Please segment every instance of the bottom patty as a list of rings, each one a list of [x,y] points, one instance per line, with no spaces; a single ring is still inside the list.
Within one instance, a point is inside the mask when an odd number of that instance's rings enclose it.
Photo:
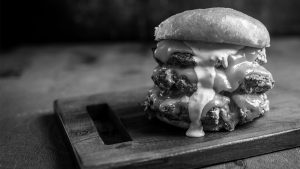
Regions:
[[[257,118],[261,116],[266,112],[269,111],[269,102],[265,94],[255,95],[250,95],[244,94],[242,95],[235,95],[230,98],[230,103],[222,106],[218,105],[213,107],[207,111],[204,116],[201,117],[201,121],[205,131],[216,131],[225,130],[230,131],[234,130],[237,125],[246,123],[252,121]],[[162,121],[166,122],[172,125],[184,128],[188,128],[190,123],[188,108],[188,97],[185,96],[181,98],[172,98],[160,96],[159,89],[155,89],[150,90],[149,94],[145,103],[146,105],[147,113],[149,117],[155,117]]]
[[[219,131],[223,129],[229,131],[233,131],[238,123],[239,121],[239,117],[238,113],[232,112],[229,110],[223,107],[214,107],[206,113],[206,116],[201,118],[201,120],[204,130],[211,131]]]

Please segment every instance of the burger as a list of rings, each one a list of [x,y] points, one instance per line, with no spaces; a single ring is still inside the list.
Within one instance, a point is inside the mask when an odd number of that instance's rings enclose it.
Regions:
[[[149,118],[156,118],[171,125],[187,129],[186,135],[192,137],[200,137],[205,135],[204,131],[230,131],[234,130],[236,126],[244,124],[262,116],[269,111],[269,101],[266,94],[267,91],[273,88],[274,82],[272,74],[262,66],[267,62],[265,48],[270,46],[270,37],[267,29],[261,22],[241,12],[228,8],[208,8],[206,9],[198,9],[185,11],[172,16],[166,19],[155,28],[155,39],[158,45],[153,50],[153,56],[158,65],[154,69],[152,77],[154,85],[149,91],[145,103],[147,114]]]

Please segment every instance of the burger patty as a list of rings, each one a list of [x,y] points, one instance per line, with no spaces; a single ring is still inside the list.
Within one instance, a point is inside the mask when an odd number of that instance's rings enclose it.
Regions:
[[[170,101],[165,102],[165,100],[154,94],[149,94],[146,102],[147,108],[147,112],[149,117],[158,117],[158,118],[167,120],[169,123],[182,124],[178,127],[186,126],[188,128],[190,121],[188,109],[188,102],[184,102],[179,99],[174,99]],[[232,131],[239,122],[238,114],[230,112],[228,105],[223,107],[214,107],[207,112],[205,117],[201,118],[202,123],[204,130],[209,131],[214,131],[225,130]]]
[[[250,74],[245,77],[243,82],[242,82],[237,90],[237,92],[241,93],[252,94],[259,94],[264,93],[269,90],[273,88],[274,84],[274,80],[271,77],[255,73],[251,73],[253,74]]]
[[[184,121],[189,123],[190,122],[188,110],[188,97],[184,98],[175,98],[165,97],[161,95],[161,91],[158,89],[154,87],[153,89],[149,91],[147,98],[145,102],[146,107],[145,108],[147,111],[150,118],[154,116],[159,115],[166,118],[171,120]]]
[[[176,52],[172,54],[172,56],[166,61],[168,62],[164,63],[154,56],[154,53],[153,56],[155,60],[160,66],[162,65],[166,65],[180,67],[182,68],[187,67],[193,67],[197,65],[197,64],[193,56],[195,56],[194,55],[190,53],[186,53]],[[254,61],[255,62],[261,65],[265,64],[267,62],[265,56],[260,54],[257,54],[257,56]],[[221,63],[220,60],[216,60],[215,67],[219,69],[222,68],[224,68]],[[152,48],[153,52],[157,48]]]
[[[196,66],[196,63],[193,57],[193,54],[187,53],[182,53],[176,52],[178,53],[173,53],[171,57],[167,60],[166,64],[171,66],[184,67],[188,67],[192,66],[192,67]]]
[[[190,96],[197,90],[197,85],[196,83],[191,81],[187,76],[183,75],[179,75],[173,68],[164,66],[158,66],[154,71],[152,76],[151,77],[154,82],[154,84],[158,86],[164,93],[172,93]],[[269,76],[268,76],[261,74],[253,73],[246,76],[234,93],[251,94],[261,94],[273,88],[274,84],[274,80]]]
[[[151,77],[155,85],[156,85],[165,93],[170,93],[170,92],[178,94],[182,94],[190,96],[191,95],[197,90],[197,86],[195,83],[191,83],[189,79],[184,75],[180,75],[173,70],[173,69],[163,66],[164,67],[157,67],[154,71],[152,76]]]
[[[207,112],[205,117],[201,118],[202,124],[204,128],[204,130],[209,131],[219,131],[223,129],[230,131],[234,130],[239,121],[239,117],[237,113],[234,113],[230,111],[227,107],[213,107],[212,109]]]
[[[230,98],[231,102],[227,105],[221,106],[217,106],[213,107],[206,113],[204,117],[201,117],[201,120],[204,130],[209,131],[216,131],[225,130],[230,131],[234,130],[235,126],[239,124],[243,124],[252,121],[256,118],[262,116],[265,112],[269,111],[269,103],[265,94],[260,95],[235,95]],[[188,98],[173,98],[162,96],[161,97],[159,89],[150,90],[145,104],[149,117],[156,117],[163,118],[171,123],[177,124],[184,123],[184,125],[180,125],[180,127],[185,126],[189,126],[190,121],[189,117],[188,106]],[[255,102],[257,104],[255,108],[251,107],[254,104],[251,102]],[[246,105],[241,105],[241,103],[244,104]],[[237,99],[239,100],[237,103]]]

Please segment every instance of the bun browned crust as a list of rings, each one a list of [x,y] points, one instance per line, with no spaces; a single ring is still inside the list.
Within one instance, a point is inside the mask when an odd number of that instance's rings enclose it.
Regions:
[[[189,10],[172,16],[162,22],[159,26],[155,28],[155,40],[159,41],[166,39],[183,40],[200,41],[218,43],[224,43],[240,45],[254,47],[259,48],[270,47],[270,40],[269,33],[264,25],[259,21],[241,12],[228,8],[221,8],[219,7],[217,8],[197,9],[193,10]]]

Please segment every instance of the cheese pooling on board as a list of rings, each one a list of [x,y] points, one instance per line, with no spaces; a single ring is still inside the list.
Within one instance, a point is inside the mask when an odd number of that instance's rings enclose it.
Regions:
[[[206,117],[206,112],[219,105],[228,105],[229,100],[226,96],[222,96],[220,92],[227,92],[231,93],[237,90],[242,85],[246,77],[251,81],[255,75],[266,77],[270,79],[270,83],[273,83],[271,74],[261,65],[267,62],[264,49],[255,48],[229,44],[207,43],[203,42],[189,41],[165,40],[158,42],[157,47],[154,52],[154,56],[160,65],[155,70],[152,78],[157,86],[164,89],[164,92],[158,92],[157,98],[162,98],[158,105],[167,105],[172,100],[179,100],[171,97],[184,98],[188,97],[187,105],[189,120],[190,121],[186,135],[192,137],[200,137],[204,135],[201,119]],[[250,104],[248,99],[244,99],[245,95],[239,95],[234,97],[237,102],[238,107],[247,112],[249,106],[254,110],[262,110],[258,107],[265,103],[263,99],[261,104]],[[179,94],[172,94],[171,90],[178,90],[187,84],[195,88],[191,94],[184,93]],[[187,62],[183,66],[178,64],[178,62],[169,62],[175,55]],[[246,86],[248,83],[243,86],[250,92],[256,91],[258,92],[267,90],[269,88],[264,89]],[[182,110],[173,106],[174,112],[179,112]],[[170,108],[166,109],[159,107],[160,111],[167,112]],[[182,78],[176,78],[172,72],[179,76]],[[254,97],[257,98],[261,99],[264,97]],[[175,83],[176,79],[179,83]],[[159,116],[162,117],[161,113]]]

